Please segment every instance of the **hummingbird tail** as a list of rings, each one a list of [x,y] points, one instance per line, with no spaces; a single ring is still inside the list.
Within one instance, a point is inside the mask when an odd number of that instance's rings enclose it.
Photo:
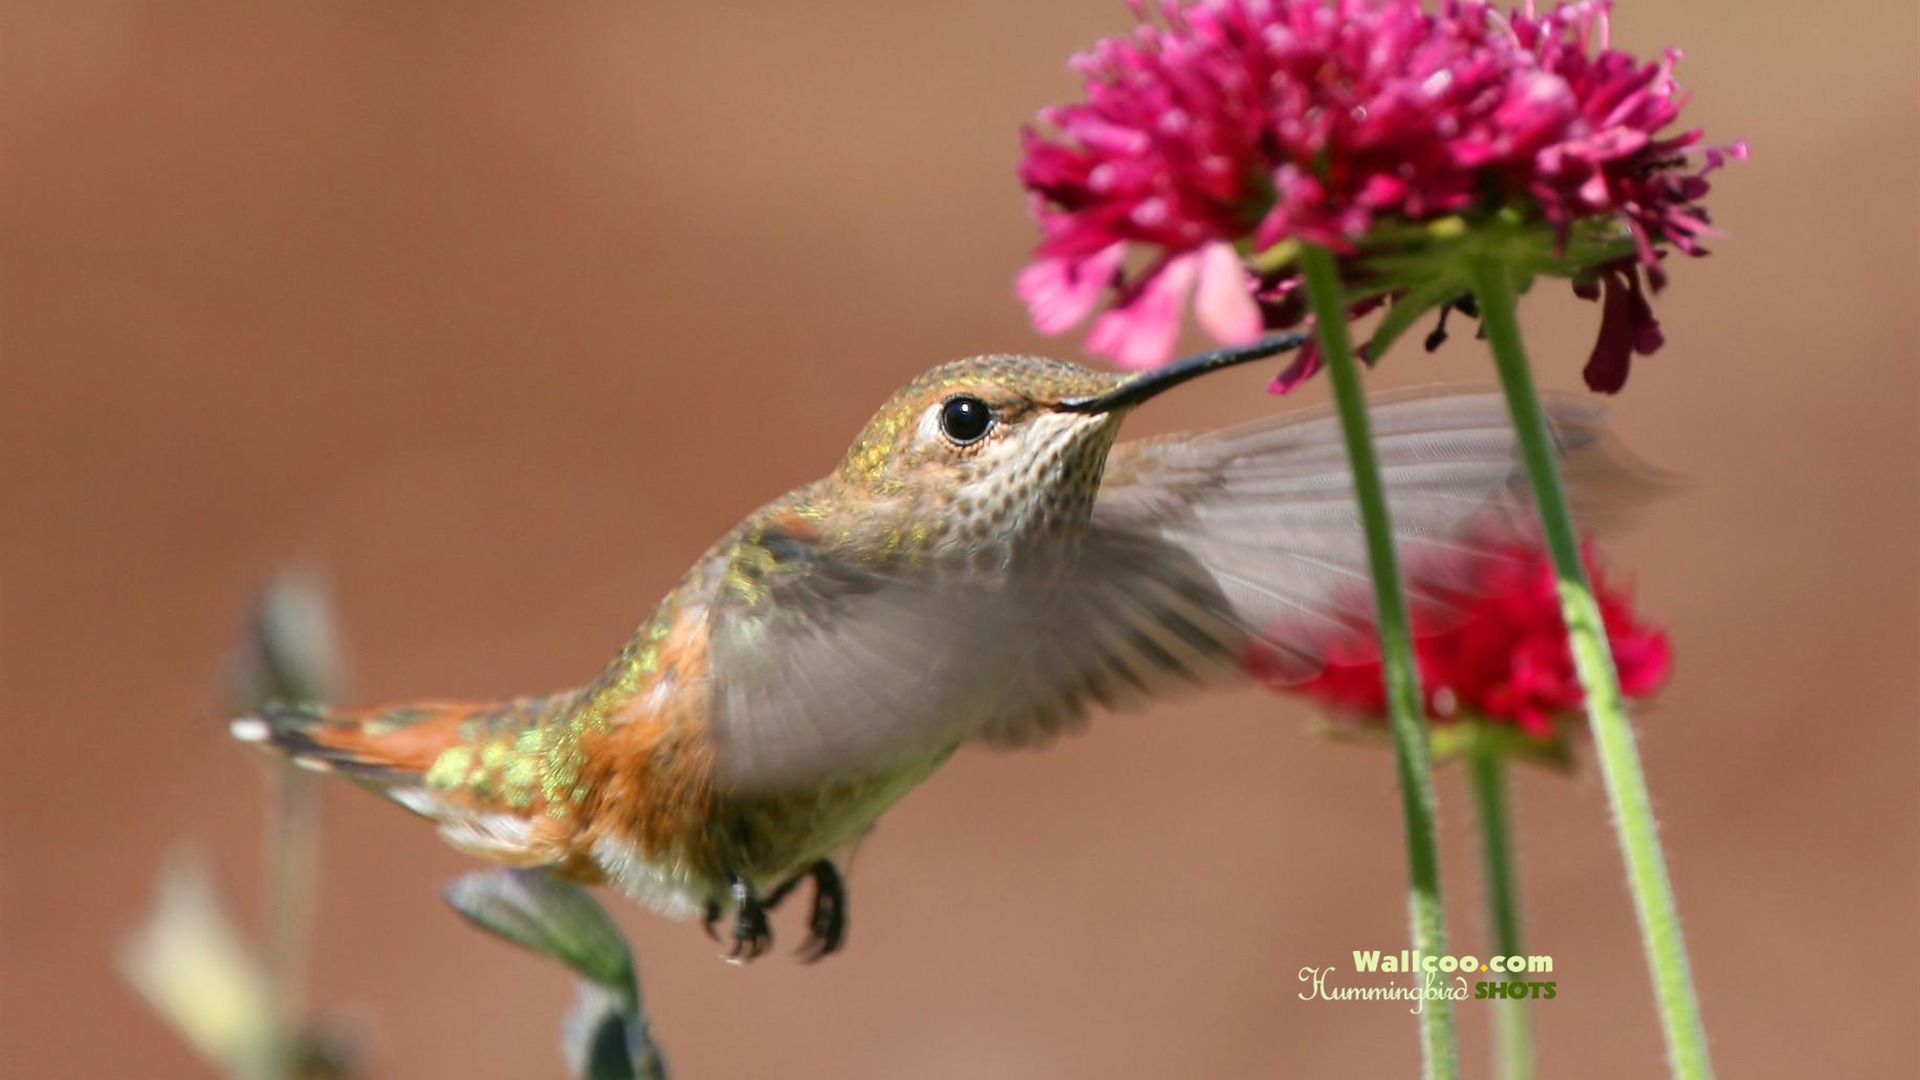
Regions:
[[[447,842],[470,853],[512,866],[546,865],[561,855],[537,826],[546,815],[535,814],[540,802],[537,769],[527,762],[506,763],[507,749],[569,705],[572,694],[492,703],[433,703],[358,710],[331,710],[309,705],[270,705],[258,714],[234,720],[229,728],[235,739],[260,746],[305,769],[342,776],[436,823]]]
[[[458,738],[458,718],[448,718],[449,707],[334,712],[315,706],[273,703],[258,714],[234,720],[230,726],[232,737],[284,756],[294,764],[317,772],[334,773],[377,788],[401,782],[418,782],[439,755]],[[463,714],[471,710],[458,707]]]

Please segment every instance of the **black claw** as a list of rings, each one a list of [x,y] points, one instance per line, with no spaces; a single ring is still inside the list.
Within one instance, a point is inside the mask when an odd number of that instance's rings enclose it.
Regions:
[[[735,910],[735,919],[733,927],[733,946],[727,957],[730,962],[744,963],[763,955],[771,946],[772,938],[765,907],[748,882],[735,875],[730,882],[730,890]]]
[[[846,939],[848,926],[845,881],[831,860],[821,860],[779,886],[763,898],[755,894],[749,882],[738,876],[731,877],[729,886],[735,917],[732,935],[734,944],[726,959],[741,964],[765,953],[773,943],[768,916],[803,883],[811,880],[815,887],[813,906],[809,916],[809,937],[797,952],[803,962],[812,963],[839,950]],[[710,900],[705,907],[705,926],[710,937],[720,940],[715,928],[722,912],[722,904]]]
[[[848,927],[847,910],[847,897],[844,880],[834,864],[828,860],[820,860],[811,867],[808,874],[815,883],[814,903],[809,920],[809,936],[798,953],[803,962],[812,963],[836,952],[845,941]]]

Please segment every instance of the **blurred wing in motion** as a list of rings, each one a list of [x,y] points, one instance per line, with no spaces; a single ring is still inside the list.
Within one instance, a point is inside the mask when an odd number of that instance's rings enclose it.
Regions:
[[[1242,673],[1250,647],[1273,651],[1266,668],[1303,678],[1313,674],[1328,644],[1372,627],[1370,575],[1337,416],[1319,411],[1292,413],[1229,430],[1122,444],[1114,449],[1083,547],[1067,576],[1049,589],[997,590],[987,584],[899,581],[831,558],[799,537],[769,530],[734,558],[713,608],[714,721],[721,781],[742,790],[782,789],[934,759],[969,738],[1011,746],[1043,742],[1082,723],[1090,705],[1116,710],[1168,692],[1216,685]],[[1486,548],[1476,537],[1509,537],[1529,519],[1516,448],[1503,402],[1497,395],[1450,393],[1402,399],[1374,407],[1375,436],[1412,603],[1435,610],[1460,593]],[[1562,454],[1577,455],[1601,442],[1598,410],[1583,403],[1548,402]]]
[[[1031,616],[957,583],[933,583],[884,575],[826,553],[797,531],[765,526],[722,558],[710,611],[714,736],[719,780],[738,791],[792,790],[837,777],[880,771],[945,754],[1000,707],[994,695],[1006,692],[1011,650],[1031,636],[1017,624]]]
[[[1329,645],[1373,632],[1374,604],[1363,532],[1338,418],[1329,409],[1294,413],[1212,433],[1166,437],[1118,445],[1111,455],[1084,557],[1028,667],[1021,708],[999,716],[982,732],[989,741],[1013,745],[1041,742],[1079,725],[1090,702],[1112,710],[1164,692],[1213,685],[1244,673],[1250,649],[1262,650],[1261,670],[1270,677],[1304,680],[1317,672]],[[1372,409],[1372,424],[1410,605],[1428,621],[1440,618],[1466,594],[1502,541],[1533,528],[1522,468],[1504,401],[1493,393],[1430,393],[1387,400]],[[1570,399],[1548,401],[1560,453],[1572,459],[1594,458],[1604,439],[1598,407]],[[1588,502],[1598,493],[1623,506],[1638,484],[1624,461],[1586,461],[1578,474]]]

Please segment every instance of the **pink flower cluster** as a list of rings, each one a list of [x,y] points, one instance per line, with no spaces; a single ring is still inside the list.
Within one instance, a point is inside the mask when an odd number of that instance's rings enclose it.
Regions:
[[[1583,293],[1605,287],[1605,326],[1587,376],[1597,389],[1618,390],[1631,352],[1651,352],[1660,339],[1639,279],[1643,268],[1656,288],[1663,249],[1702,255],[1708,173],[1744,146],[1689,155],[1701,132],[1660,133],[1676,121],[1686,98],[1670,75],[1677,51],[1652,64],[1607,46],[1608,0],[1579,0],[1538,16],[1530,6],[1506,14],[1478,0],[1451,0],[1432,12],[1415,0],[1164,0],[1156,23],[1136,0],[1142,24],[1129,35],[1105,39],[1072,62],[1085,82],[1085,102],[1046,108],[1026,134],[1020,174],[1044,236],[1017,285],[1041,331],[1058,334],[1080,323],[1111,298],[1090,331],[1089,347],[1130,367],[1153,367],[1168,358],[1189,301],[1205,330],[1234,344],[1303,319],[1295,271],[1255,272],[1243,258],[1292,239],[1355,255],[1381,221],[1416,224],[1455,214],[1472,221],[1515,208],[1555,229],[1564,244],[1577,222],[1611,217],[1631,233],[1637,253],[1578,280]]]
[[[1487,562],[1464,610],[1415,619],[1416,652],[1430,719],[1447,720],[1467,715],[1487,722],[1512,726],[1541,740],[1555,737],[1555,719],[1578,711],[1584,699],[1568,644],[1551,560],[1536,545],[1510,544]],[[1332,647],[1321,671],[1304,683],[1282,677],[1269,654],[1257,648],[1248,655],[1248,669],[1277,689],[1317,698],[1345,714],[1378,720],[1386,715],[1385,690],[1378,643],[1368,634]],[[1665,682],[1672,669],[1672,653],[1666,633],[1640,620],[1626,592],[1607,586],[1590,546],[1584,552],[1625,695],[1635,698],[1649,696]]]

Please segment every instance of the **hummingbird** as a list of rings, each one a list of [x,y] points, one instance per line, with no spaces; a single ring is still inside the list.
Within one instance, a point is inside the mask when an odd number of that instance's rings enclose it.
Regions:
[[[1311,675],[1331,645],[1371,631],[1369,572],[1339,421],[1327,411],[1295,411],[1220,431],[1116,442],[1126,416],[1162,393],[1199,376],[1296,348],[1307,339],[1288,333],[1128,375],[1032,356],[985,355],[943,364],[908,383],[880,407],[831,473],[756,510],[701,555],[597,678],[573,690],[496,702],[429,702],[347,710],[283,704],[232,722],[232,734],[314,770],[339,774],[432,822],[453,848],[509,867],[542,868],[573,882],[610,885],[675,918],[703,918],[709,934],[731,912],[729,960],[750,961],[771,946],[768,912],[808,881],[814,896],[802,958],[816,960],[841,948],[849,926],[842,864],[882,814],[968,743],[1035,747],[1082,728],[1091,712],[1123,710],[1161,694],[1233,684],[1259,650],[1264,673]],[[1472,526],[1522,503],[1516,447],[1498,394],[1446,392],[1375,406],[1374,440],[1414,601],[1439,603],[1477,549]],[[1551,405],[1563,454],[1591,445],[1599,431],[1592,411],[1563,402]]]

